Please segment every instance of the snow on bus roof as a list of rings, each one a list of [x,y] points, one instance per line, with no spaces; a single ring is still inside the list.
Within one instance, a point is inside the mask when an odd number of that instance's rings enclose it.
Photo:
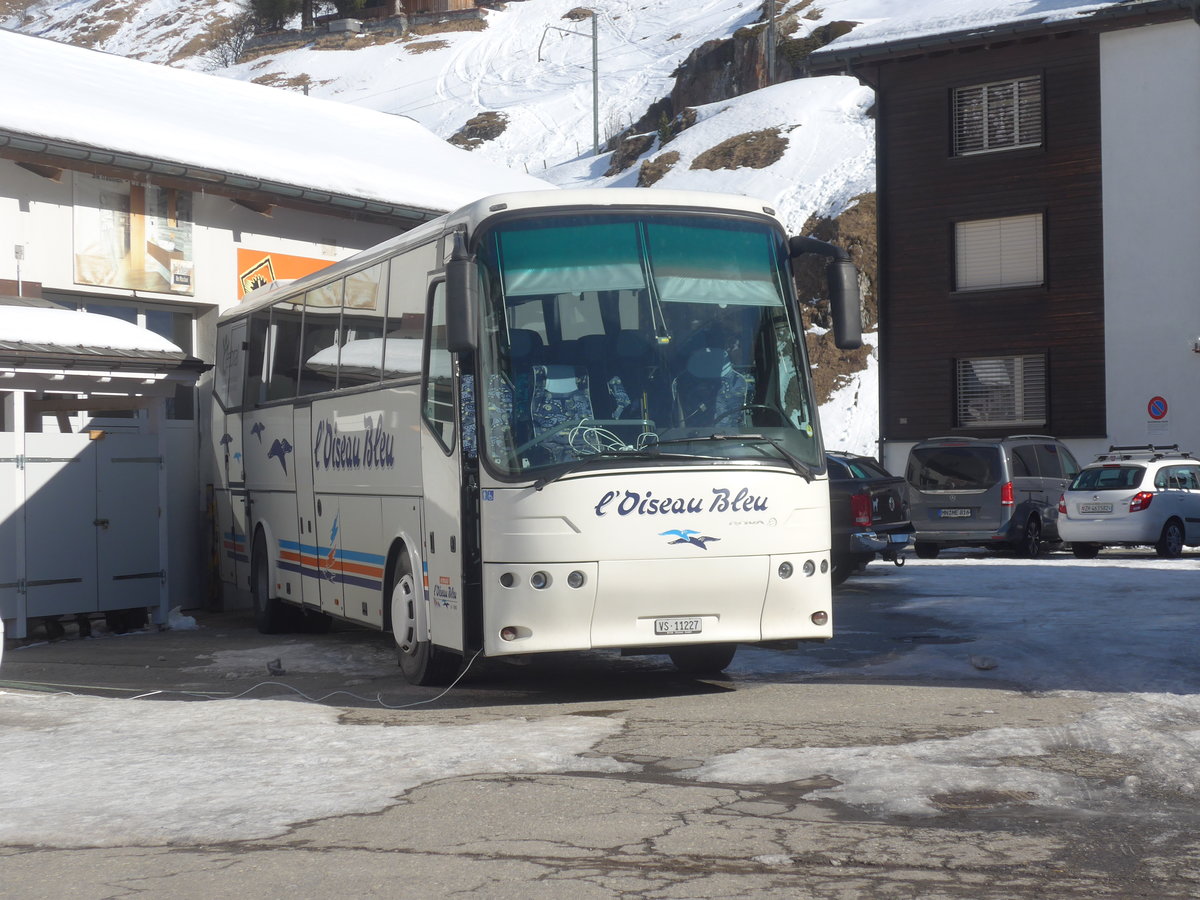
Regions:
[[[260,85],[152,64],[0,29],[0,81],[13,88],[0,93],[0,129],[22,135],[95,148],[330,193],[441,212],[458,207],[490,192],[551,187],[544,181],[504,167],[446,143],[412,119]]]

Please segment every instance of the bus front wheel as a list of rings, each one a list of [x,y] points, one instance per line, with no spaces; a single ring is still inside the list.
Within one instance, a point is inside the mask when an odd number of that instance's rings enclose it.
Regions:
[[[261,634],[276,634],[286,630],[286,612],[281,601],[272,596],[269,567],[264,536],[260,533],[254,541],[251,570],[251,587],[255,624]]]
[[[425,630],[421,621],[419,605],[422,601],[413,574],[405,567],[397,565],[390,594],[392,629],[397,648],[398,663],[406,680],[414,685],[434,685],[447,683],[457,672],[458,657],[434,647],[431,641],[423,639]]]

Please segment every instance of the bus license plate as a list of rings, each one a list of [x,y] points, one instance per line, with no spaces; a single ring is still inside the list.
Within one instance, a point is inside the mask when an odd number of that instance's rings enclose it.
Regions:
[[[1113,509],[1113,503],[1085,503],[1079,505],[1079,510],[1081,514],[1094,514],[1111,513]]]
[[[944,508],[939,510],[939,516],[943,518],[962,518],[971,516],[971,510],[968,508]]]
[[[702,633],[702,620],[698,618],[663,618],[655,620],[654,624],[655,634],[660,635],[691,634]]]

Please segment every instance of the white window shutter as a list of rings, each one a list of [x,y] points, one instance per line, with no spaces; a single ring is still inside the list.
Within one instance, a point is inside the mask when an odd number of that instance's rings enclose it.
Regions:
[[[1021,216],[960,222],[955,225],[955,241],[956,291],[977,290],[1042,284],[1044,280],[1043,226],[1041,213]]]

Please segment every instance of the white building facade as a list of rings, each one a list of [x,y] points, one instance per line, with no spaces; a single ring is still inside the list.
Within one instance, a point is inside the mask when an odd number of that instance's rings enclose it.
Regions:
[[[266,216],[223,196],[50,167],[39,174],[12,161],[0,159],[0,294],[46,298],[65,307],[117,317],[162,335],[190,356],[212,362],[216,316],[237,302],[246,287],[262,279],[279,280],[313,271],[395,234],[405,226],[275,207]],[[204,485],[210,483],[206,401],[209,379],[206,375],[195,389],[181,386],[168,402],[165,420],[169,522],[169,585],[172,602],[185,608],[212,602],[203,594],[209,584],[205,569],[209,543]],[[44,414],[29,424],[31,430],[84,432],[99,428],[111,432],[144,431],[148,412],[91,410],[65,415]],[[160,216],[158,207],[170,205],[175,216]],[[5,423],[6,431],[22,427],[21,423]]]

